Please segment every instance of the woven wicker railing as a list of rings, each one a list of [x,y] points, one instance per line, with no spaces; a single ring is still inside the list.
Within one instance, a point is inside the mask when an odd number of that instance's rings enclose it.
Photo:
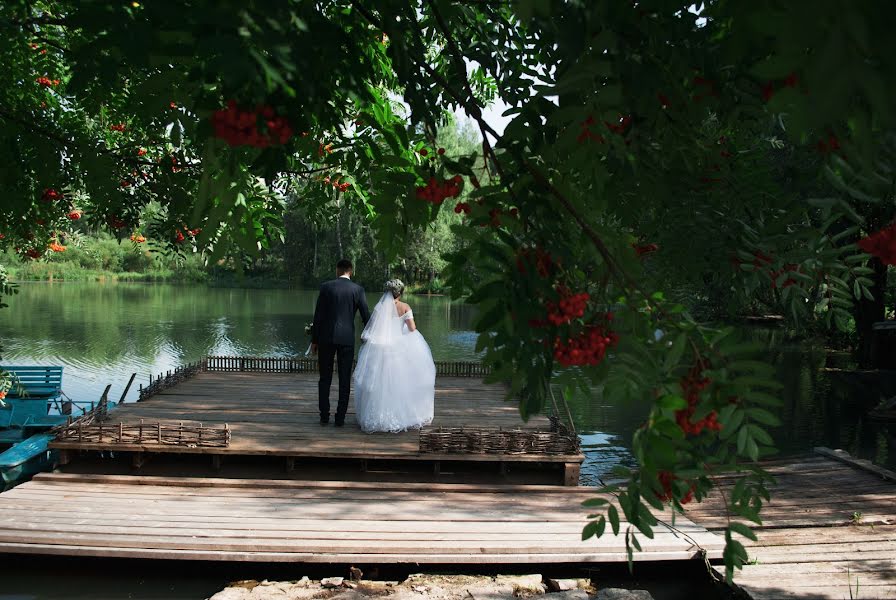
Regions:
[[[579,439],[576,435],[559,431],[551,431],[516,429],[469,428],[457,427],[452,428],[436,427],[428,427],[420,430],[419,439],[420,452],[426,454],[534,454],[557,455],[576,455],[580,453]]]
[[[317,358],[291,357],[244,357],[222,356],[209,356],[203,361],[203,370],[210,372],[249,372],[294,373],[319,372],[319,364]],[[435,364],[437,376],[450,377],[484,377],[490,373],[490,369],[478,362],[437,361]]]
[[[56,441],[124,445],[160,445],[194,447],[227,447],[231,440],[231,431],[226,423],[223,427],[208,427],[201,425],[146,423],[133,424],[94,422],[84,423],[80,419],[59,427],[56,431]]]

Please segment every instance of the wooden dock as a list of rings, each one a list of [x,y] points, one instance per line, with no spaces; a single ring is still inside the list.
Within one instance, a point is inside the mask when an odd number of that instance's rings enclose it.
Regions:
[[[593,490],[581,487],[338,482],[91,475],[55,473],[37,475],[33,480],[0,495],[0,553],[195,560],[325,563],[358,565],[397,564],[446,565],[479,564],[594,564],[626,561],[624,537],[609,534],[599,539],[580,540],[587,511],[580,502],[595,495]],[[721,557],[722,539],[678,515],[673,526],[659,527],[654,539],[642,539],[644,552],[634,554],[637,561],[681,560]],[[672,515],[659,515],[670,524]]]
[[[217,466],[222,459],[251,456],[281,457],[292,470],[296,460],[319,459],[350,461],[366,465],[373,461],[427,462],[438,472],[441,462],[495,464],[494,472],[504,472],[508,466],[530,464],[556,472],[554,483],[577,485],[583,458],[574,435],[565,436],[574,440],[568,453],[547,452],[525,447],[516,451],[442,452],[422,445],[421,436],[428,440],[462,428],[470,435],[496,435],[497,431],[516,431],[520,435],[558,437],[549,418],[539,415],[524,423],[515,403],[505,400],[506,390],[501,384],[484,384],[476,373],[449,363],[439,365],[444,373],[472,373],[467,376],[437,376],[435,398],[435,415],[433,424],[422,431],[364,434],[355,420],[353,393],[344,428],[319,425],[316,371],[289,372],[293,367],[306,368],[305,361],[289,364],[277,362],[285,372],[256,371],[254,363],[241,362],[231,369],[232,359],[221,367],[220,362],[174,381],[140,402],[124,404],[112,410],[100,421],[89,426],[92,436],[82,435],[77,422],[68,428],[68,434],[51,443],[51,447],[62,452],[61,463],[69,463],[77,453],[109,451],[132,455],[135,465],[141,465],[149,455],[171,454],[211,456]],[[227,428],[229,442],[196,443],[200,424],[208,439]],[[179,425],[189,429],[180,444],[176,438]],[[330,403],[335,408],[337,385],[334,381]],[[161,444],[163,428],[168,438]],[[96,436],[99,425],[105,426]]]
[[[819,448],[814,455],[799,460],[791,459],[766,463],[766,469],[776,477],[777,485],[770,488],[771,500],[761,511],[762,525],[754,527],[759,541],[742,540],[753,562],[735,574],[734,583],[755,600],[794,598],[805,599],[873,599],[896,598],[896,474],[863,461],[853,459],[845,452]],[[719,494],[713,494],[700,504],[687,507],[687,517],[711,531],[724,530],[726,522],[725,505]],[[724,485],[729,488],[733,482],[729,480]]]

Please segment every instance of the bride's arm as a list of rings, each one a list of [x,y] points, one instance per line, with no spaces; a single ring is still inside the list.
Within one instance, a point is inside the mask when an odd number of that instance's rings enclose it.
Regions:
[[[417,328],[413,316],[412,312],[408,304],[403,306],[407,308],[402,314],[402,316],[411,311],[411,315],[406,320],[407,325],[409,332],[413,332],[417,330]]]

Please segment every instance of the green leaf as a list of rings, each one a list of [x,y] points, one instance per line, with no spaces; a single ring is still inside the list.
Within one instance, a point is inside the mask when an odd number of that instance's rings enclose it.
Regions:
[[[612,530],[614,535],[618,535],[620,530],[620,521],[619,514],[615,506],[611,504],[608,506],[607,513],[607,517],[611,525]]]
[[[597,535],[598,525],[596,521],[593,521],[586,524],[583,529],[581,536],[583,541],[591,538]]]
[[[687,335],[683,333],[679,333],[673,341],[664,362],[664,370],[671,371],[680,361],[686,346],[688,340]]]
[[[751,437],[760,443],[771,447],[774,443],[772,438],[765,430],[758,426],[753,424],[746,425],[750,430]]]
[[[747,526],[741,523],[733,521],[729,523],[729,529],[733,532],[737,533],[748,539],[753,541],[757,541],[757,537],[755,533]]]
[[[598,507],[603,506],[608,504],[607,500],[603,498],[590,498],[582,502],[582,505],[586,507]]]
[[[775,427],[780,426],[781,422],[777,417],[767,410],[759,408],[746,408],[746,414],[752,419],[768,426]]]

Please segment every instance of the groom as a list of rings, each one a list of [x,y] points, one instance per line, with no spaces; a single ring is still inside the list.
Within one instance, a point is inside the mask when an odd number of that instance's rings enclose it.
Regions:
[[[312,351],[319,354],[319,405],[321,426],[328,424],[330,407],[329,397],[335,356],[338,367],[339,381],[339,397],[335,418],[335,426],[343,427],[349,401],[355,337],[354,314],[359,310],[365,326],[371,316],[367,304],[364,289],[350,280],[353,266],[349,260],[343,259],[336,264],[337,278],[321,284],[314,314],[312,336]]]

